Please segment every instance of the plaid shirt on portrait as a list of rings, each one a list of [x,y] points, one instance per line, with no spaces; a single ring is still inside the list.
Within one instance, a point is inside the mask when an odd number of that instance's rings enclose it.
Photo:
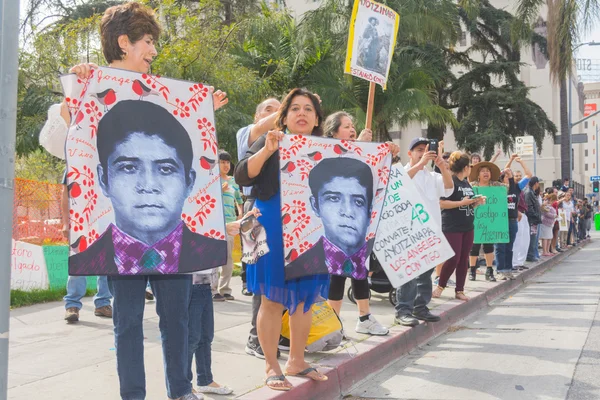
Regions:
[[[325,255],[325,262],[329,271],[333,275],[346,276],[351,277],[357,280],[362,280],[367,279],[367,274],[368,272],[366,267],[367,251],[367,242],[356,252],[352,255],[348,256],[340,249],[324,236],[322,238],[323,247]]]
[[[144,272],[149,272],[161,274],[170,274],[178,272],[179,258],[181,250],[183,234],[183,222],[180,222],[172,232],[152,246],[149,246],[128,235],[112,224],[109,227],[112,231],[113,244],[115,252],[115,261],[120,275],[129,275],[144,274]]]

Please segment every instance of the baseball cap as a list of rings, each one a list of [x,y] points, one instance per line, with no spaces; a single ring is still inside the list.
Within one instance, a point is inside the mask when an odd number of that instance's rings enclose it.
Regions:
[[[413,150],[417,145],[424,144],[429,144],[429,139],[422,137],[417,137],[412,139],[409,146],[409,150]]]

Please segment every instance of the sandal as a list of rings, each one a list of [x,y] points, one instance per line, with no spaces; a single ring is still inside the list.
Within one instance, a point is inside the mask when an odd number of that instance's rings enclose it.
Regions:
[[[317,369],[313,367],[309,367],[304,370],[294,374],[293,374],[286,371],[283,373],[288,376],[299,377],[304,377],[309,378],[315,381],[327,381],[328,377],[327,376],[320,373]],[[309,376],[307,375],[313,372],[317,373],[320,378],[316,378],[316,379]]]
[[[438,285],[434,291],[432,293],[432,297],[435,298],[440,298],[442,293],[445,288]]]
[[[459,300],[465,301],[465,302],[470,300],[470,298],[469,297],[465,295],[463,291],[459,291],[455,293],[455,298]]]
[[[288,391],[292,389],[292,386],[285,386],[275,384],[277,383],[281,383],[285,384],[286,380],[285,376],[283,375],[275,375],[267,378],[266,378],[265,382],[266,386],[273,390],[280,391]]]

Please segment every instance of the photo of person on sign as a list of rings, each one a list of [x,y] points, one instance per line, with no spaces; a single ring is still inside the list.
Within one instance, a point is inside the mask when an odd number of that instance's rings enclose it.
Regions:
[[[356,279],[366,279],[367,275],[366,262],[373,245],[373,239],[366,241],[366,235],[369,227],[373,198],[373,175],[370,167],[362,161],[351,158],[328,158],[318,163],[309,173],[308,182],[311,191],[310,204],[313,212],[320,219],[323,226],[324,234],[312,247],[286,266],[286,280],[313,274],[329,274],[352,277]]]
[[[226,241],[211,238],[192,232],[181,219],[184,203],[192,191],[196,178],[196,171],[192,168],[193,156],[192,143],[187,132],[169,111],[153,103],[137,100],[126,100],[118,103],[100,120],[97,132],[97,149],[100,163],[96,168],[101,191],[113,206],[115,224],[111,223],[106,230],[92,245],[82,252],[71,256],[69,260],[69,274],[74,275],[131,275],[168,274],[192,272],[199,270],[197,260],[202,259],[205,266],[217,266],[225,263],[227,255]]]

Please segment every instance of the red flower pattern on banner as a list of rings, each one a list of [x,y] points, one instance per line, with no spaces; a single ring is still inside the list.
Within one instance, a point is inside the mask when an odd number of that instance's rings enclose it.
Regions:
[[[97,129],[98,123],[102,116],[103,115],[95,101],[91,101],[88,103],[84,103],[85,113],[89,116],[90,126],[89,124],[91,138],[93,139],[96,133]]]
[[[280,151],[280,156],[281,160],[285,161],[290,159],[291,158],[291,154],[289,150],[285,148],[281,148]]]
[[[217,155],[217,143],[215,133],[215,128],[211,122],[207,118],[197,119],[198,128],[201,133],[201,139],[203,146],[204,151],[210,149],[213,154]]]
[[[214,239],[223,240],[225,239],[225,235],[222,233],[214,229],[212,229],[208,232],[204,233],[204,236],[209,237]]]
[[[195,84],[189,88],[189,91],[192,92],[192,96],[187,100],[187,105],[191,105],[195,112],[200,105],[208,95],[209,89],[201,84]]]
[[[390,171],[390,169],[386,166],[383,167],[378,169],[378,174],[379,182],[385,186],[387,185]]]
[[[282,208],[282,213],[300,214],[306,211],[306,203],[302,201],[298,200],[293,200],[291,205],[289,204],[285,204]]]
[[[293,233],[295,237],[299,239],[301,234],[303,230],[307,227],[311,220],[311,217],[305,213],[301,213],[297,218],[292,221],[295,225],[295,226],[292,233]]]
[[[291,139],[292,143],[289,149],[289,150],[294,156],[297,155],[299,150],[307,143],[307,137],[304,135],[294,135]]]
[[[84,218],[80,214],[76,212],[72,209],[70,209],[69,212],[69,229],[74,231],[75,232],[82,232],[84,227],[83,228],[83,223],[85,222]]]
[[[309,173],[313,166],[307,160],[301,159],[297,161],[298,171],[299,169],[301,181],[303,181],[308,178]]]
[[[293,236],[287,233],[283,233],[284,245],[287,248],[289,248],[293,246],[295,240]]]
[[[216,206],[216,199],[209,195],[201,196],[196,202],[199,206],[198,210],[194,216],[194,218],[198,218],[201,225],[204,221]]]
[[[374,221],[378,214],[377,211],[372,211],[370,221],[371,224]]]
[[[360,156],[362,156],[362,148],[361,148],[353,142],[351,141],[345,140],[341,140],[339,144],[334,145],[334,152],[339,155],[343,155],[348,152],[352,152]]]
[[[142,79],[144,79],[146,84],[150,86],[147,87],[152,90],[158,90],[158,92],[152,93],[151,92],[148,94],[157,94],[155,93],[161,94],[168,103],[170,91],[168,87],[160,82],[159,80],[161,76],[160,75],[156,75],[142,74]],[[135,92],[141,96],[143,96],[142,94]]]

